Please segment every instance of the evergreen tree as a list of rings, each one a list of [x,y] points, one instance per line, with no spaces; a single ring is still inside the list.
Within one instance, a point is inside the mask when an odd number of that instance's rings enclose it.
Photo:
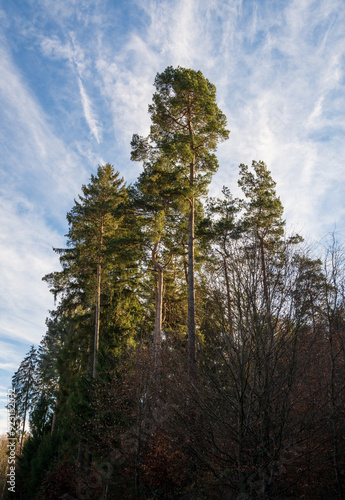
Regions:
[[[40,390],[37,369],[37,353],[36,348],[32,345],[29,352],[21,363],[18,369],[12,378],[12,385],[16,394],[16,412],[22,423],[22,429],[20,433],[20,449],[22,452],[23,441],[28,414],[33,410]]]
[[[93,346],[92,377],[96,377],[97,354],[99,347],[101,300],[101,292],[102,284],[109,284],[109,277],[110,269],[114,266],[115,254],[109,251],[109,244],[116,235],[124,215],[119,208],[124,202],[126,198],[126,188],[123,180],[110,164],[98,167],[97,175],[91,175],[91,182],[87,185],[82,186],[83,195],[79,195],[79,201],[75,201],[75,205],[67,215],[69,225],[68,240],[68,249],[60,251],[60,260],[64,268],[62,272],[49,275],[45,278],[51,285],[51,289],[55,294],[68,292],[71,296],[84,297],[84,308],[95,307],[95,322]]]
[[[163,73],[157,75],[155,81],[156,91],[153,96],[153,104],[148,107],[152,122],[149,138],[145,139],[133,136],[132,145],[136,154],[141,154],[149,149],[156,151],[157,155],[165,158],[175,175],[174,188],[185,204],[185,210],[189,212],[188,261],[188,343],[189,373],[193,379],[196,373],[196,358],[195,347],[196,337],[195,314],[195,286],[194,263],[195,227],[195,201],[202,195],[206,193],[206,188],[218,166],[217,158],[214,153],[218,142],[228,138],[229,133],[226,129],[226,118],[216,104],[216,88],[201,73],[189,69],[168,67]]]
[[[215,258],[216,262],[220,261],[219,267],[223,270],[226,289],[228,321],[231,337],[235,331],[233,330],[232,293],[229,272],[229,261],[231,253],[231,247],[232,241],[240,238],[243,229],[238,218],[242,205],[242,201],[238,199],[234,199],[229,188],[224,186],[222,191],[223,195],[223,199],[209,199],[207,207],[206,216],[200,223],[198,227],[198,232],[202,239],[204,245],[210,243],[215,251]],[[209,262],[211,260],[209,255]]]
[[[272,335],[271,312],[272,297],[270,291],[271,286],[268,265],[268,260],[269,256],[272,265],[270,271],[274,273],[274,269],[279,269],[283,262],[285,251],[287,247],[284,245],[285,225],[285,221],[282,217],[284,209],[280,199],[276,194],[275,188],[276,183],[272,178],[271,174],[266,165],[263,161],[252,161],[252,171],[244,164],[240,164],[240,179],[238,183],[242,189],[246,199],[244,205],[245,210],[243,216],[243,227],[247,232],[252,242],[251,244],[253,251],[258,251],[260,260],[264,299],[266,308],[267,321]],[[303,240],[298,234],[289,238],[286,242],[288,246],[296,244]]]
[[[295,289],[293,290],[292,297],[294,302],[295,318],[296,323],[302,325],[310,323],[312,327],[312,331],[315,331],[317,323],[320,323],[320,319],[325,301],[327,291],[325,285],[326,278],[323,271],[321,259],[314,259],[307,255],[297,253],[294,257],[294,265],[296,272],[296,276]]]
[[[131,192],[133,203],[135,207],[141,230],[143,248],[149,249],[150,257],[157,277],[155,287],[155,311],[154,334],[154,358],[156,366],[160,364],[160,356],[163,333],[163,305],[165,285],[163,277],[174,259],[181,252],[180,237],[185,231],[184,222],[178,210],[178,200],[176,196],[174,182],[174,173],[162,155],[158,155],[151,150],[142,155],[134,147],[132,157],[137,160],[144,159],[144,170]]]
[[[267,272],[266,250],[276,248],[280,244],[284,231],[285,222],[282,218],[283,208],[279,197],[276,196],[275,188],[276,184],[273,180],[269,171],[265,163],[261,161],[257,162],[253,160],[252,165],[254,172],[250,171],[247,165],[240,164],[240,173],[241,177],[238,183],[245,195],[246,199],[244,219],[244,225],[248,231],[252,231],[255,239],[258,243],[260,255],[263,280],[264,295],[266,304],[268,319],[270,315],[270,307],[269,288]]]

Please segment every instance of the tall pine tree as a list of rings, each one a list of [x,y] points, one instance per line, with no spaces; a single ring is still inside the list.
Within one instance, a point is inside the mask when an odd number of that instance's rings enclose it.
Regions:
[[[132,146],[136,151],[140,152],[150,149],[157,155],[164,157],[169,167],[175,173],[174,188],[176,193],[185,204],[185,209],[188,214],[188,346],[189,372],[192,379],[196,374],[196,349],[194,252],[195,244],[195,203],[201,195],[206,194],[206,188],[218,167],[218,162],[215,153],[218,142],[228,138],[229,132],[226,128],[227,121],[225,116],[216,104],[216,87],[205,78],[201,72],[180,67],[174,68],[170,66],[162,73],[157,75],[155,81],[156,91],[153,96],[153,104],[148,107],[152,122],[150,135],[145,139],[133,136]]]

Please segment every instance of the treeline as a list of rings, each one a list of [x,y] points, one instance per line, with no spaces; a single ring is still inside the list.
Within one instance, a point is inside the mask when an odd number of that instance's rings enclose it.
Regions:
[[[299,235],[287,235],[282,207],[271,174],[262,160],[239,166],[239,183],[244,199],[233,198],[230,188],[224,187],[221,199],[207,198],[207,188],[218,165],[215,153],[218,143],[228,138],[226,119],[216,103],[216,89],[200,72],[170,67],[156,77],[153,101],[149,108],[152,124],[149,137],[132,136],[132,160],[143,162],[143,170],[136,183],[128,186],[110,164],[99,167],[68,214],[67,248],[54,250],[60,255],[61,269],[44,277],[58,303],[47,320],[47,331],[38,349],[33,346],[12,379],[17,395],[18,433],[18,468],[17,491],[22,499],[90,499],[220,498],[239,499],[343,499],[345,495],[344,413],[345,409],[345,353],[344,264],[342,250],[333,239],[322,258],[315,258],[307,249]],[[31,432],[25,437],[28,421]]]

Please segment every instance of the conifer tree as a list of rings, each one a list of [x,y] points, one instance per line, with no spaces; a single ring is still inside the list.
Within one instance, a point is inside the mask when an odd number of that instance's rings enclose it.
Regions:
[[[36,348],[32,345],[28,354],[27,354],[12,378],[12,384],[16,394],[16,412],[22,423],[22,427],[20,441],[20,450],[22,450],[24,436],[28,413],[33,410],[36,401],[39,393],[39,383],[37,371],[37,353]]]
[[[186,231],[178,209],[178,199],[175,192],[174,179],[174,171],[162,156],[150,150],[143,154],[133,145],[132,159],[139,160],[144,160],[144,170],[131,192],[132,196],[132,201],[136,208],[137,218],[140,222],[141,232],[143,238],[142,243],[143,247],[149,248],[150,256],[154,270],[157,275],[155,290],[154,357],[155,365],[159,365],[163,331],[163,320],[164,276],[173,260],[174,255],[179,252],[179,235]]]
[[[99,347],[101,296],[102,281],[106,282],[107,274],[116,256],[109,251],[109,244],[116,235],[124,215],[119,208],[124,202],[126,198],[126,188],[123,180],[110,164],[98,167],[97,175],[91,175],[91,183],[82,186],[83,195],[79,195],[79,201],[75,200],[75,205],[67,215],[69,225],[67,250],[57,250],[61,255],[60,260],[64,268],[62,272],[46,276],[45,280],[49,282],[52,290],[55,295],[62,292],[84,299],[84,307],[95,307],[95,324],[93,346],[92,377],[96,377],[97,354]]]
[[[156,91],[153,96],[153,104],[148,107],[152,122],[150,135],[145,139],[133,135],[132,146],[138,154],[151,149],[156,155],[164,157],[170,168],[175,173],[174,190],[184,202],[186,212],[188,212],[188,353],[190,377],[194,379],[196,372],[196,344],[195,304],[194,248],[195,244],[195,201],[202,195],[206,194],[206,188],[218,166],[218,161],[214,153],[218,142],[228,138],[229,133],[226,127],[226,117],[218,107],[216,103],[216,87],[205,78],[201,72],[180,67],[174,68],[170,66],[163,73],[157,74],[155,81]]]
[[[244,219],[244,225],[246,229],[252,231],[255,239],[258,243],[260,255],[263,281],[263,287],[268,319],[270,315],[270,302],[267,269],[266,251],[278,247],[284,234],[285,221],[282,219],[283,209],[280,198],[276,196],[275,188],[276,184],[273,180],[269,171],[265,163],[261,161],[253,161],[252,166],[253,172],[249,169],[247,165],[241,164],[239,168],[241,177],[238,183],[245,195],[246,199]]]
[[[283,263],[285,253],[288,247],[299,243],[303,240],[299,235],[295,235],[288,238],[284,241],[286,221],[282,218],[284,209],[280,199],[277,195],[275,189],[276,183],[272,178],[271,174],[266,165],[263,161],[252,161],[252,171],[244,164],[240,164],[240,179],[238,182],[244,193],[246,199],[244,205],[245,210],[243,216],[243,228],[252,240],[252,247],[253,251],[258,251],[261,267],[264,301],[265,302],[267,321],[272,335],[271,312],[271,305],[272,299],[270,291],[270,278],[268,266],[269,256],[272,265],[270,270],[272,273],[274,268],[278,269]]]
[[[242,201],[232,196],[230,189],[224,186],[222,191],[223,199],[216,199],[212,198],[208,200],[206,217],[199,223],[198,231],[205,241],[205,243],[210,243],[214,246],[216,255],[216,260],[221,260],[221,267],[224,273],[226,289],[228,321],[231,338],[233,335],[233,323],[232,300],[231,286],[229,274],[229,263],[231,242],[238,239],[241,235],[243,229],[238,219],[238,215],[242,206]]]

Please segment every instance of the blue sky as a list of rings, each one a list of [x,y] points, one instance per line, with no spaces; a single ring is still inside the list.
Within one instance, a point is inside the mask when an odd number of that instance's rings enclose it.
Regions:
[[[345,233],[344,170],[345,144],[345,4],[342,0],[122,0],[0,0],[0,184],[1,252],[0,267],[2,282],[0,293],[0,401],[2,409],[11,377],[32,344],[38,344],[45,331],[45,318],[54,303],[41,276],[59,268],[58,260],[51,248],[64,246],[67,225],[65,217],[81,187],[101,163],[111,162],[129,182],[134,181],[142,167],[129,161],[132,133],[148,134],[150,124],[147,109],[152,97],[154,77],[169,65],[200,69],[217,88],[218,104],[228,118],[231,139],[218,148],[220,167],[211,185],[211,195],[217,195],[225,184],[237,195],[238,164],[264,160],[271,170],[284,206],[289,227],[316,243],[335,228],[341,235]],[[0,412],[0,432],[6,429],[6,413],[3,408]]]

